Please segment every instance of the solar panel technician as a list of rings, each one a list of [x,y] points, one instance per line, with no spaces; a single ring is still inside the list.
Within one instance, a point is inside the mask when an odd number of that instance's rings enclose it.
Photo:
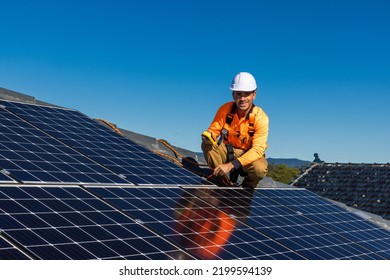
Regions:
[[[245,72],[240,72],[234,77],[230,87],[232,93],[233,101],[226,103],[220,107],[208,129],[202,133],[202,150],[210,168],[213,168],[213,175],[221,181],[228,174],[231,182],[236,182],[239,174],[244,177],[241,187],[248,188],[256,188],[261,179],[266,176],[268,168],[268,164],[265,156],[265,152],[268,146],[267,141],[268,137],[269,123],[268,117],[264,111],[253,103],[256,97],[257,86],[256,81],[252,74]]]

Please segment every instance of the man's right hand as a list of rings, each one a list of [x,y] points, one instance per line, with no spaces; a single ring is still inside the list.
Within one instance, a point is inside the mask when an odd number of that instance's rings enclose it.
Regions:
[[[210,132],[206,130],[202,134],[202,140],[204,144],[208,144],[215,145],[216,143],[212,136],[211,132]]]

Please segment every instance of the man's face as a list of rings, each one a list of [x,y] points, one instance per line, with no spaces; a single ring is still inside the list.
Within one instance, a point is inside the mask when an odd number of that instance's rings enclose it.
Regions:
[[[237,109],[241,111],[245,111],[245,112],[250,109],[253,103],[253,101],[256,97],[256,91],[247,92],[241,91],[234,91],[233,94],[233,99],[237,106]]]

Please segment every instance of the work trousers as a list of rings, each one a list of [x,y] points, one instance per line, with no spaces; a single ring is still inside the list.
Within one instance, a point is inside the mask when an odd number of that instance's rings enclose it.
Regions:
[[[246,166],[241,167],[243,172],[240,173],[245,174],[245,178],[242,184],[246,187],[252,188],[256,188],[261,179],[262,179],[266,176],[268,169],[268,164],[265,155]],[[210,143],[202,142],[202,150],[209,167],[213,169],[220,165],[228,162],[228,153],[226,145],[223,142],[219,145],[213,145]],[[243,150],[234,148],[234,158],[238,158],[246,152]]]

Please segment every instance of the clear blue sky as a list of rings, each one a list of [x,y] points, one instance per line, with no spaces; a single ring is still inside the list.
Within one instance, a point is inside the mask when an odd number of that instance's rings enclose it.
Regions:
[[[78,110],[92,117],[103,118],[129,130],[167,140],[171,143],[195,151],[200,151],[200,134],[210,123],[220,105],[231,100],[229,85],[234,75],[240,71],[249,71],[256,77],[259,87],[255,103],[264,109],[270,118],[270,127],[268,157],[312,160],[316,151],[326,162],[390,163],[390,1],[366,0],[362,1],[324,0],[269,1],[261,0],[126,1],[114,0],[107,1],[91,0],[36,1],[0,0],[0,87],[32,95],[38,99]]]

